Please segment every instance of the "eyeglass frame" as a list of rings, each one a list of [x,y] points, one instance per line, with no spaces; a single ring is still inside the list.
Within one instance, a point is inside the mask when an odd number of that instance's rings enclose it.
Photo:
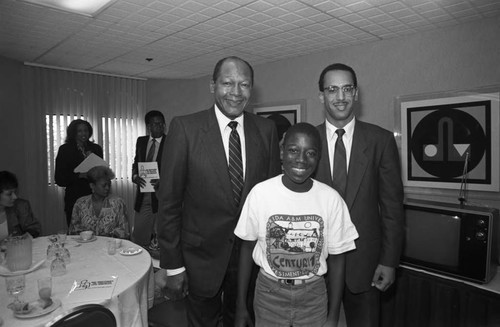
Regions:
[[[326,86],[323,88],[323,92],[325,92],[329,95],[334,95],[338,94],[340,90],[346,95],[350,96],[354,96],[356,94],[357,88],[357,87],[351,84],[350,84],[340,86],[332,85]]]
[[[165,126],[165,122],[150,122],[146,125],[153,126]]]

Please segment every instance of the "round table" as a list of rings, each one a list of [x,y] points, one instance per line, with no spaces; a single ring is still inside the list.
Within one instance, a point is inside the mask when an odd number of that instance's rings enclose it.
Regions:
[[[52,298],[61,300],[62,305],[54,311],[46,315],[34,318],[26,319],[16,318],[11,310],[6,307],[13,300],[6,292],[5,278],[0,276],[0,316],[4,322],[3,327],[11,326],[22,327],[42,326],[57,316],[74,307],[89,303],[99,303],[104,305],[112,311],[117,321],[117,326],[130,326],[147,327],[147,310],[153,305],[154,287],[153,268],[151,258],[148,252],[130,241],[122,240],[121,246],[114,255],[107,255],[107,242],[110,238],[98,236],[95,241],[84,243],[76,242],[77,236],[68,236],[65,247],[70,251],[71,261],[67,266],[67,271],[65,275],[57,277],[52,277]],[[68,295],[75,280],[107,280],[117,277],[114,289],[110,299],[105,299],[76,303]],[[38,300],[37,279],[50,276],[50,263],[48,259],[41,267],[36,270],[26,274],[26,289],[20,299],[29,302]],[[49,244],[47,237],[41,237],[33,240],[33,262],[36,263],[46,258],[46,251]],[[120,250],[131,247],[141,248],[142,252],[138,254],[129,256],[119,254]]]

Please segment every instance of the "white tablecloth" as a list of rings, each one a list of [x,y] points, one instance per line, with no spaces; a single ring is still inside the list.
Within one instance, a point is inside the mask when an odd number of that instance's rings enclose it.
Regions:
[[[0,316],[4,322],[3,327],[27,327],[42,326],[53,318],[69,309],[85,303],[69,303],[67,296],[74,281],[85,279],[108,279],[112,276],[117,276],[117,281],[111,299],[99,301],[114,313],[119,327],[126,327],[130,326],[147,327],[147,310],[152,306],[154,293],[152,258],[145,249],[139,254],[132,256],[125,256],[118,253],[121,249],[129,247],[140,247],[129,241],[122,240],[122,245],[115,255],[108,255],[106,247],[108,238],[98,236],[96,241],[87,243],[78,243],[73,239],[77,236],[68,236],[66,246],[71,252],[71,261],[67,266],[67,272],[64,276],[53,277],[52,298],[61,299],[62,306],[49,314],[31,319],[17,319],[7,306],[13,299],[7,295],[4,277],[0,277]],[[46,261],[40,268],[26,275],[26,289],[21,299],[29,302],[38,300],[37,279],[50,276],[50,262]],[[35,263],[46,257],[46,252],[49,242],[45,236],[33,240],[33,262]]]

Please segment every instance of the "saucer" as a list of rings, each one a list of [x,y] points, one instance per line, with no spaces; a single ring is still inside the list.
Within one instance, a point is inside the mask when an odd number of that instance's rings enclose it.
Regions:
[[[49,306],[44,309],[42,309],[39,302],[37,301],[31,302],[30,305],[33,308],[27,313],[15,313],[14,311],[14,316],[21,319],[38,317],[52,312],[57,309],[61,305],[61,301],[58,299],[53,299],[53,303]]]
[[[124,249],[119,252],[121,255],[128,256],[132,256],[138,254],[142,252],[142,248],[130,247],[125,249]]]
[[[80,243],[86,243],[95,241],[97,238],[94,234],[90,239],[86,240],[82,239],[80,236],[73,239],[77,242]]]

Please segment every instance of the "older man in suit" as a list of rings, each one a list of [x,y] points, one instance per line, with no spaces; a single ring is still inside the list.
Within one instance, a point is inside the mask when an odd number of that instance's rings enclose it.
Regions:
[[[318,127],[322,140],[322,155],[316,173],[316,179],[334,187],[343,197],[349,208],[351,218],[360,236],[356,241],[356,249],[346,254],[346,281],[344,290],[343,303],[348,326],[378,326],[379,322],[380,291],[385,291],[395,280],[395,269],[398,265],[404,237],[403,189],[401,179],[398,150],[392,133],[377,126],[355,119],[354,105],[359,93],[355,71],[345,64],[332,64],[322,71],[319,81],[319,98],[325,109],[326,122]]]
[[[239,242],[233,232],[246,196],[255,184],[280,173],[279,151],[276,127],[273,122],[244,111],[250,97],[253,84],[253,69],[247,62],[237,57],[227,57],[216,63],[209,90],[214,94],[215,104],[210,109],[182,117],[172,119],[166,141],[167,152],[163,153],[162,176],[169,182],[161,184],[159,189],[160,213],[158,224],[161,269],[156,275],[157,283],[166,286],[166,292],[171,296],[181,293],[187,294],[187,309],[189,326],[217,326],[222,319],[224,326],[232,326],[234,319]]]
[[[157,218],[158,206],[158,201],[155,192],[141,192],[140,189],[146,185],[146,181],[139,175],[139,162],[152,162],[157,161],[161,173],[161,162],[165,139],[165,119],[162,112],[155,110],[151,110],[145,114],[145,121],[147,129],[149,135],[138,137],[136,144],[136,153],[132,168],[132,181],[137,185],[136,198],[134,207],[135,213],[132,235],[132,240],[136,243],[146,248],[154,258],[159,258],[159,250],[156,235],[156,230],[155,226]],[[159,186],[159,180],[153,182],[155,189]]]

